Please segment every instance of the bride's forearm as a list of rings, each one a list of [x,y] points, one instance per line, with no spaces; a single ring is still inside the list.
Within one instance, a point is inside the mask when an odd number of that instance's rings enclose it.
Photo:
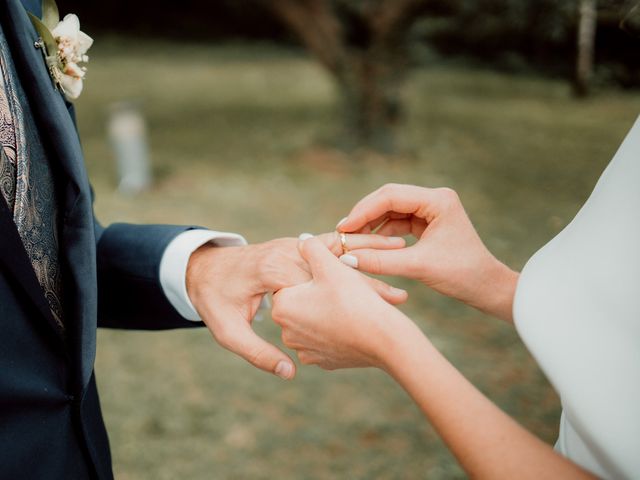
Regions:
[[[407,325],[407,332],[395,332],[394,338],[398,339],[386,350],[385,369],[411,396],[438,432],[470,477],[474,478],[507,479],[520,478],[594,478],[575,464],[558,454],[548,445],[527,431],[492,403],[457,371],[432,345],[414,325]]]

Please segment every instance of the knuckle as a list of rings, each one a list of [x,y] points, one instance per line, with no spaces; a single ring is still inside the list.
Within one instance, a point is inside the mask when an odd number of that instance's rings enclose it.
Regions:
[[[376,239],[379,241],[385,246],[390,246],[397,245],[398,240],[397,239],[390,236],[381,235]]]
[[[372,252],[370,256],[370,273],[377,275],[381,273],[382,271],[382,264],[380,256],[377,252]]]
[[[382,281],[377,281],[375,285],[374,286],[376,290],[382,294],[390,294],[391,292],[391,287],[386,283]]]
[[[271,317],[272,319],[275,324],[281,327],[284,325],[284,319],[279,307],[277,304],[273,303],[271,313]]]
[[[323,240],[328,249],[335,255],[341,254],[342,248],[340,238],[340,234],[336,231],[325,235],[327,236]]]
[[[293,342],[291,336],[291,335],[288,331],[283,329],[281,336],[282,343],[288,348],[293,348]]]
[[[257,346],[249,350],[246,356],[247,360],[254,366],[259,366],[263,357],[267,350],[266,346]]]
[[[389,195],[396,191],[398,187],[398,184],[394,183],[388,183],[379,188],[379,193],[380,193],[384,195]]]
[[[279,291],[274,294],[272,298],[272,302],[271,315],[272,319],[276,324],[281,325],[283,320],[283,312],[281,292],[283,291]]]
[[[272,298],[272,308],[271,315],[274,321],[279,325],[283,325],[288,314],[289,295],[290,295],[286,289],[278,291]]]
[[[301,363],[305,365],[310,365],[313,363],[312,358],[308,353],[304,352],[298,352],[298,357]]]
[[[258,266],[260,272],[269,274],[272,273],[281,262],[286,259],[286,252],[290,250],[286,245],[286,239],[278,239],[266,243],[261,256]]]
[[[267,278],[271,276],[275,271],[274,266],[277,262],[276,254],[273,249],[269,249],[263,256],[258,266],[258,272],[263,278]]]
[[[459,195],[456,191],[448,187],[443,187],[438,189],[438,193],[441,197],[447,206],[452,206],[460,203]]]

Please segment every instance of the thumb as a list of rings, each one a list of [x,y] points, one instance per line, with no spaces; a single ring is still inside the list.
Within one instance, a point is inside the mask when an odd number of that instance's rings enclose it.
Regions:
[[[328,269],[333,268],[337,264],[339,265],[336,257],[321,240],[315,237],[309,237],[301,236],[301,240],[299,246],[300,253],[303,258],[308,264],[311,270],[312,276],[315,278],[320,278],[326,275]]]
[[[386,275],[401,276],[411,278],[415,277],[415,271],[420,267],[419,262],[414,254],[414,247],[409,247],[404,249],[390,250],[364,249],[351,251],[347,254],[341,256],[340,261],[345,264],[360,271],[376,275]]]
[[[235,353],[257,368],[276,375],[287,380],[294,378],[296,372],[295,365],[291,358],[276,347],[260,337],[252,330],[251,326],[242,319],[235,322],[229,322],[225,329],[218,332],[214,331],[214,335],[219,344],[225,348]]]

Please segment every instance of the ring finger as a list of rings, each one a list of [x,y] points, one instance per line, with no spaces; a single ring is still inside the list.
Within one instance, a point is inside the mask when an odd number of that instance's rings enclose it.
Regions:
[[[405,244],[405,240],[400,237],[394,237],[372,234],[344,234],[344,242],[345,250],[372,249],[384,250],[404,248]],[[341,255],[344,253],[343,248],[343,243],[338,232],[328,234],[325,243],[332,252],[336,255]]]

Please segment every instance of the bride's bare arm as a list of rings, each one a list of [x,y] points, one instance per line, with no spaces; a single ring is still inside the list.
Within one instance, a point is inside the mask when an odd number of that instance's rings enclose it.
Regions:
[[[502,411],[462,376],[460,372],[443,357],[424,336],[408,331],[397,334],[391,348],[385,356],[384,367],[411,396],[433,425],[470,477],[491,479],[596,478],[556,452],[548,445],[529,432]]]
[[[413,398],[471,477],[496,479],[591,478],[590,474],[557,453],[549,446],[524,429],[499,409],[462,376],[433,346],[413,322],[398,310],[383,300],[357,272],[341,264],[318,239],[313,238],[303,242],[300,247],[302,256],[309,264],[313,280],[298,286],[281,290],[275,295],[272,316],[282,328],[282,338],[285,345],[296,350],[301,361],[306,364],[316,364],[326,369],[374,366],[387,371]]]

